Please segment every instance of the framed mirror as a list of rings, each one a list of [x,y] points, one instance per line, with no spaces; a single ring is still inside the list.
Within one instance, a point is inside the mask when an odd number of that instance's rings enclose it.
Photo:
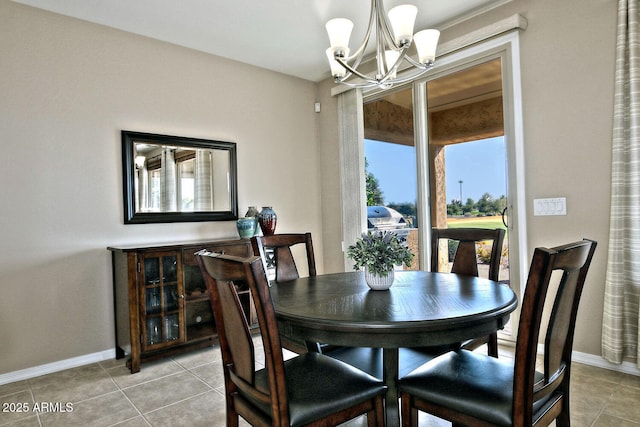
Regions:
[[[211,221],[234,220],[238,218],[237,197],[237,176],[236,143],[228,142],[127,131],[122,131],[124,218],[124,224]]]

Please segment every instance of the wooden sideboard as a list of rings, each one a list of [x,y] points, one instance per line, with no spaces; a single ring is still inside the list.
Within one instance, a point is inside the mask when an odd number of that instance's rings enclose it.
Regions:
[[[252,256],[250,241],[245,239],[229,239],[146,245],[134,245],[111,247],[113,271],[116,342],[116,359],[128,356],[127,365],[133,373],[138,372],[142,362],[164,357],[217,343],[217,333],[207,290],[195,256],[196,252],[205,249],[209,251],[244,257]],[[257,319],[249,291],[245,283],[235,283],[248,320],[257,327]]]

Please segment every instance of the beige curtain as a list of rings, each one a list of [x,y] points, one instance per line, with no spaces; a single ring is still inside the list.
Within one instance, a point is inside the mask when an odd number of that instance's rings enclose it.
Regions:
[[[640,33],[639,0],[619,0],[616,55],[615,92],[612,150],[612,186],[608,261],[606,275],[603,321],[602,352],[604,358],[613,363],[622,363],[625,358],[632,360],[640,367],[640,358],[638,352],[638,331],[640,292]]]
[[[145,212],[149,210],[149,198],[148,194],[149,186],[149,176],[146,161],[143,166],[138,170],[138,196],[136,199],[136,212]]]
[[[161,174],[160,178],[161,198],[161,211],[166,212],[172,212],[177,211],[176,176],[176,163],[173,149],[166,148],[162,151],[161,162]]]
[[[197,149],[195,155],[195,190],[195,211],[209,211],[213,210],[213,186],[212,163],[212,154],[211,150]]]

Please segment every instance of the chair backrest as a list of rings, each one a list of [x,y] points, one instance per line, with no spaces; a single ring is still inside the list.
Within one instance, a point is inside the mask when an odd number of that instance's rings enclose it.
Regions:
[[[467,275],[478,276],[478,257],[476,247],[477,243],[485,241],[492,241],[488,278],[497,281],[499,276],[500,262],[505,233],[505,229],[459,228],[433,228],[431,239],[431,271],[439,271],[440,245],[442,239],[454,240],[458,242],[451,269],[452,273]]]
[[[220,344],[224,369],[225,389],[228,406],[239,389],[255,401],[242,405],[244,409],[237,410],[244,418],[249,420],[261,411],[251,411],[252,403],[271,409],[273,420],[283,420],[284,425],[289,423],[288,406],[286,394],[284,362],[275,314],[262,261],[256,256],[247,259],[224,255],[211,256],[199,254],[197,258],[209,292]],[[255,351],[249,325],[238,296],[235,283],[244,282],[250,289],[259,323],[265,354],[265,366],[268,371],[269,385],[256,384]]]
[[[532,403],[557,391],[558,396],[568,396],[571,356],[577,311],[585,280],[597,243],[587,239],[553,248],[536,248],[533,256],[521,309],[515,359],[513,412],[514,416],[514,425],[532,425]],[[547,302],[547,307],[551,307],[549,321],[544,332],[544,379],[535,375],[537,350],[545,302],[548,297],[554,299]],[[557,400],[552,397],[549,404]]]
[[[279,234],[268,236],[256,236],[251,239],[254,255],[260,256],[265,264],[265,270],[267,270],[267,264],[270,260],[267,252],[267,248],[272,249],[274,255],[273,260],[275,264],[276,273],[275,278],[275,282],[297,279],[299,275],[291,248],[293,246],[300,244],[305,245],[308,270],[309,276],[316,276],[316,271],[315,260],[311,233],[301,233],[299,234]]]

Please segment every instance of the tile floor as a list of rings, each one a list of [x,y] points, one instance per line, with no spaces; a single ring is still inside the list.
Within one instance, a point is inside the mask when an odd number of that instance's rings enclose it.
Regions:
[[[0,426],[22,427],[41,426],[120,426],[124,427],[145,426],[199,426],[220,427],[225,426],[222,370],[219,349],[214,347],[143,365],[141,372],[131,375],[124,364],[124,360],[111,360],[0,386]],[[640,426],[640,377],[574,363],[572,382],[572,426],[615,427]],[[420,427],[437,427],[451,425],[421,413]],[[52,412],[35,412],[35,403],[62,403]],[[349,427],[366,426],[366,421],[363,417],[348,423]],[[512,357],[511,348],[501,348],[501,357]],[[20,406],[27,411],[14,412]],[[71,405],[70,412],[65,405],[68,401]]]

